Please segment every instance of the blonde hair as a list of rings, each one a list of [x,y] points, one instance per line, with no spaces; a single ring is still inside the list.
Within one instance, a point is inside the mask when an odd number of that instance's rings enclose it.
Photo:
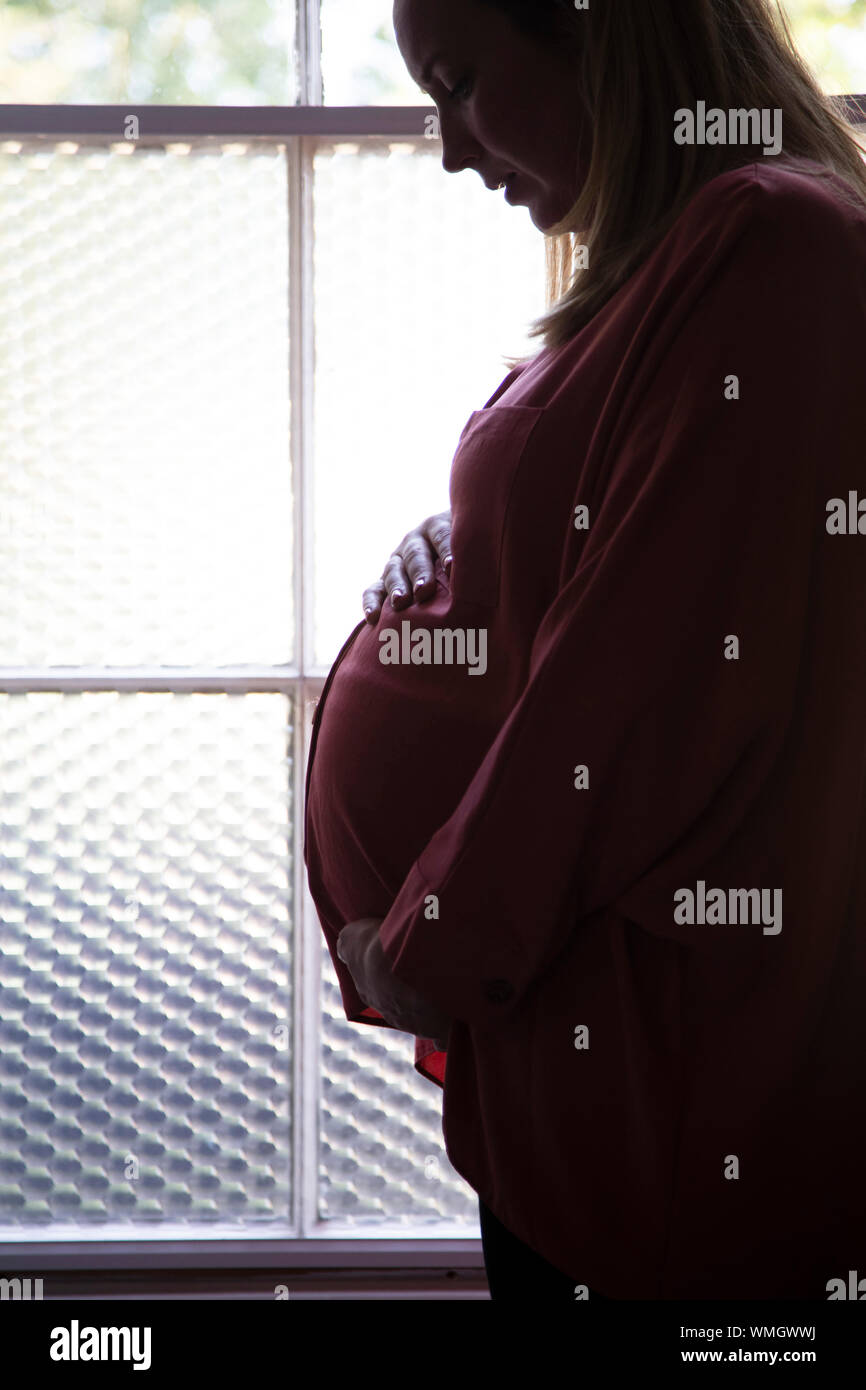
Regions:
[[[548,285],[547,311],[530,326],[530,337],[542,336],[546,347],[560,347],[585,325],[648,255],[704,183],[722,173],[766,158],[796,168],[804,158],[823,167],[803,170],[819,177],[841,175],[848,191],[836,190],[854,207],[866,209],[866,155],[841,99],[825,94],[795,46],[784,11],[772,0],[592,0],[591,10],[579,12],[562,0],[532,0],[531,12],[525,0],[481,0],[508,14],[517,25],[536,37],[569,31],[578,41],[577,83],[584,108],[592,117],[590,166],[576,203],[555,226],[544,230]],[[700,99],[710,108],[782,109],[782,154],[763,157],[760,146],[678,145],[673,138],[674,111],[694,108]],[[574,266],[574,251],[579,244],[588,247],[588,266]]]

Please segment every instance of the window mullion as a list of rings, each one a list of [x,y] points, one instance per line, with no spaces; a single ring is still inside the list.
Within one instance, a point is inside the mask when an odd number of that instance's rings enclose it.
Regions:
[[[317,1221],[318,1117],[320,1035],[320,932],[307,888],[303,854],[305,772],[312,712],[311,702],[318,695],[322,680],[306,678],[314,655],[313,612],[313,484],[314,444],[313,163],[316,140],[300,138],[288,142],[290,331],[291,423],[295,560],[294,591],[297,661],[302,673],[295,712],[294,843],[294,1033],[295,1044],[293,1113],[295,1118],[294,1161],[295,1218],[300,1236],[306,1236]]]
[[[297,71],[297,88],[300,105],[321,106],[323,102],[322,68],[321,61],[321,27],[320,0],[296,0],[296,47],[298,64]]]

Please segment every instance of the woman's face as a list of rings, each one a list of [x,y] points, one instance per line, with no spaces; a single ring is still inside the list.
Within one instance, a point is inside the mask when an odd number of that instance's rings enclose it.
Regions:
[[[591,139],[588,118],[577,97],[575,71],[579,39],[549,42],[526,37],[501,11],[473,0],[395,0],[393,17],[398,46],[411,76],[432,98],[438,109],[445,171],[454,173],[473,168],[491,189],[505,181],[507,202],[526,205],[536,226],[543,231],[560,220],[576,200],[586,174]]]

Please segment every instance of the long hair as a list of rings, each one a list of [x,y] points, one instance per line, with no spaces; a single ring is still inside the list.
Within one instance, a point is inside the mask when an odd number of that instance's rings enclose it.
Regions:
[[[506,14],[521,31],[542,42],[575,35],[577,91],[592,121],[590,164],[577,201],[556,226],[546,229],[547,311],[529,328],[530,337],[543,337],[545,347],[560,347],[587,323],[652,251],[703,184],[725,171],[767,158],[798,169],[803,159],[816,162],[803,170],[818,177],[839,175],[847,186],[841,197],[857,208],[866,208],[866,154],[840,99],[826,94],[795,47],[786,16],[774,0],[592,0],[588,10],[576,10],[573,0],[480,0]],[[674,114],[682,108],[694,111],[699,100],[710,108],[782,110],[782,145],[779,155],[763,156],[762,146],[678,144],[674,139]],[[589,264],[576,266],[575,247],[586,246]]]

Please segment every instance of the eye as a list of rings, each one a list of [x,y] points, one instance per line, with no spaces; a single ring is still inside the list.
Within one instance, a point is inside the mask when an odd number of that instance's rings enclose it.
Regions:
[[[461,99],[467,97],[471,93],[472,87],[472,82],[470,78],[466,77],[454,88],[448,94],[451,99]]]

